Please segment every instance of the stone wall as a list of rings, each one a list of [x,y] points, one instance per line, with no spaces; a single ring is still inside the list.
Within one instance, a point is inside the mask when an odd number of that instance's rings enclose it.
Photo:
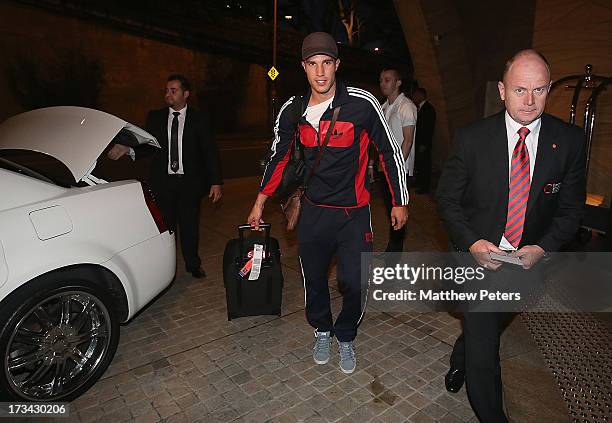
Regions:
[[[487,0],[475,0],[468,2],[459,2],[451,0],[396,0],[395,4],[413,60],[416,80],[428,90],[431,102],[437,108],[438,118],[434,140],[434,170],[440,170],[451,151],[452,138],[456,129],[482,117],[484,113],[487,81],[498,80],[508,57],[515,51],[530,46],[534,7],[534,0],[517,0],[511,3],[491,2]]]
[[[237,131],[268,131],[268,91],[266,69],[262,66],[190,49],[133,35],[80,19],[56,15],[39,9],[2,1],[0,5],[0,15],[11,19],[5,19],[0,27],[0,47],[3,64],[0,68],[0,87],[3,99],[0,109],[0,121],[26,109],[15,91],[10,69],[22,59],[38,64],[43,71],[66,55],[79,54],[101,65],[104,81],[98,103],[99,108],[134,123],[143,125],[147,110],[162,106],[166,78],[171,73],[184,73],[194,84],[192,104],[210,109],[218,124],[235,127]]]
[[[583,74],[585,64],[593,64],[593,73],[603,76],[612,77],[612,3],[607,0],[538,0],[533,37],[533,46],[544,54],[551,64],[553,81],[568,75]],[[593,139],[588,179],[588,192],[606,196],[608,206],[612,192],[612,85],[600,95],[597,105],[597,117]],[[573,93],[573,89],[559,88],[552,92],[547,107],[547,111],[567,121]],[[583,116],[585,103],[591,91],[583,92],[578,106],[576,123],[583,127],[584,121]]]
[[[0,45],[4,66],[0,66],[0,87],[4,96],[0,112],[0,121],[29,108],[15,89],[18,85],[11,76],[16,63],[27,70],[23,59],[43,72],[57,68],[68,55],[81,57],[86,61],[100,66],[104,81],[95,106],[137,124],[143,124],[147,110],[163,106],[163,94],[166,78],[170,73],[183,73],[194,82],[191,104],[210,111],[218,133],[266,134],[271,132],[272,105],[270,81],[267,74],[271,61],[271,27],[247,22],[241,27],[240,21],[227,17],[204,23],[185,16],[182,33],[175,20],[167,22],[167,29],[155,18],[149,22],[131,20],[127,17],[86,8],[63,7],[55,2],[42,1],[39,8],[14,2],[0,2],[0,15],[8,17],[0,28]],[[280,31],[278,46],[277,110],[288,97],[306,89],[306,83],[298,55],[301,33]],[[349,79],[350,83],[377,93],[378,71],[387,63],[385,58],[359,49],[341,48],[342,63],[338,77]],[[55,85],[70,85],[71,90],[90,89],[90,84],[66,84],[65,80]],[[68,94],[48,97],[73,98]],[[67,100],[64,104],[78,104]],[[269,34],[270,43],[264,42]]]
[[[612,3],[608,0],[516,0],[512,2],[491,2],[487,0],[460,2],[449,0],[396,0],[395,4],[413,60],[416,80],[430,92],[430,98],[439,113],[434,142],[434,170],[439,170],[450,153],[453,134],[456,129],[483,116],[486,100],[485,96],[487,83],[500,79],[506,60],[516,51],[526,48],[535,48],[545,54],[551,63],[553,80],[571,74],[581,74],[587,62],[593,65],[595,74],[606,76],[612,76],[612,58],[610,46],[612,41]],[[600,96],[592,148],[588,185],[589,192],[608,196],[612,195],[612,96],[609,91]],[[554,90],[546,110],[566,121],[568,116],[573,90]],[[590,93],[583,94],[579,107],[577,124],[583,125],[584,102]]]

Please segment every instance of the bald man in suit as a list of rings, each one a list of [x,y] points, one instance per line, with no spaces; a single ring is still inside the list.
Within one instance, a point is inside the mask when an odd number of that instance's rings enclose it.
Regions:
[[[533,50],[522,50],[507,62],[502,81],[498,85],[501,98],[505,104],[504,111],[457,131],[454,152],[447,162],[440,178],[437,194],[439,212],[448,230],[453,249],[472,253],[475,263],[486,268],[489,280],[493,286],[500,274],[521,278],[529,277],[528,273],[512,266],[490,259],[490,253],[509,254],[520,259],[524,270],[531,269],[548,252],[556,251],[573,238],[579,227],[586,195],[585,178],[585,145],[583,131],[543,112],[551,83],[549,64],[541,54]],[[465,382],[472,409],[482,423],[501,423],[508,421],[503,409],[499,348],[500,335],[512,314],[504,313],[469,313],[464,313],[463,332],[455,344],[451,358],[451,367],[445,379],[447,391],[457,392]]]

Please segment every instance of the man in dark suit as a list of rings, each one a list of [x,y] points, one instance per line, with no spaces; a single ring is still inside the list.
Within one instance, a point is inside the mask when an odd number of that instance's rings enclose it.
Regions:
[[[429,192],[431,181],[431,164],[432,142],[436,118],[436,113],[434,108],[427,99],[427,91],[423,88],[418,87],[414,90],[411,97],[416,106],[418,111],[417,116],[415,140],[415,164],[416,186],[416,192],[420,194],[424,194]]]
[[[206,116],[187,104],[191,88],[189,81],[182,75],[175,74],[168,77],[165,94],[165,101],[168,107],[150,111],[146,121],[146,130],[156,137],[161,147],[154,155],[150,179],[151,185],[168,227],[172,230],[180,229],[179,237],[187,271],[195,278],[204,278],[206,274],[201,265],[201,260],[198,254],[199,234],[199,219],[201,198],[207,193],[214,204],[222,197],[222,174],[218,148],[213,139],[210,123]],[[115,160],[126,154],[134,155],[133,151],[117,144],[108,154],[110,158]]]
[[[454,249],[471,253],[477,263],[489,270],[488,279],[492,283],[514,265],[502,263],[491,259],[490,253],[508,254],[521,260],[522,266],[510,271],[514,278],[528,277],[528,271],[548,252],[557,251],[574,236],[579,226],[585,199],[585,153],[583,131],[543,112],[551,82],[549,65],[541,54],[533,50],[523,50],[507,62],[502,81],[498,85],[501,98],[505,103],[505,111],[473,124],[456,133],[455,150],[443,170],[437,192],[439,212],[448,229]],[[470,402],[480,421],[493,423],[508,422],[503,409],[501,375],[499,363],[499,338],[509,316],[504,313],[464,313],[463,333],[457,340],[451,358],[451,368],[445,379],[447,391],[457,392],[465,381]]]

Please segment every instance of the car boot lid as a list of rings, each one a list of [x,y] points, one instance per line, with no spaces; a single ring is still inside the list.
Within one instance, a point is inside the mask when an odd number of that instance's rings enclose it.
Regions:
[[[12,117],[0,124],[0,150],[6,150],[10,149],[35,151],[49,155],[64,163],[78,182],[87,177],[95,166],[97,160],[100,155],[109,144],[122,130],[130,133],[138,144],[147,144],[160,148],[159,144],[155,137],[142,129],[106,112],[88,108],[69,106],[60,106],[38,109],[23,113]]]

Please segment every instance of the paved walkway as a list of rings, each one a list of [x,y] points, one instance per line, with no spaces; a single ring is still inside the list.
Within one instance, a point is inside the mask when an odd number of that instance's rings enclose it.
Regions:
[[[101,381],[72,404],[72,418],[60,421],[218,422],[240,421],[309,422],[476,422],[463,389],[456,395],[446,393],[443,380],[452,344],[460,329],[460,320],[446,313],[392,315],[369,308],[356,341],[358,360],[357,372],[347,376],[338,369],[336,356],[326,365],[315,365],[311,357],[313,334],[305,319],[302,281],[296,257],[296,235],[285,233],[276,205],[270,202],[265,213],[265,219],[273,224],[273,235],[280,240],[285,281],[282,316],[252,317],[227,321],[221,262],[224,246],[228,239],[236,237],[235,226],[245,220],[257,191],[258,177],[227,180],[222,206],[214,207],[207,204],[202,211],[201,251],[208,278],[197,281],[184,271],[180,256],[176,281],[150,305],[121,329],[121,340],[115,359]],[[517,422],[569,422],[569,415],[552,375],[545,366],[535,344],[519,318],[515,320],[502,339],[502,360],[505,398],[511,420]],[[430,197],[415,195],[412,202],[407,241],[408,249],[421,251],[444,250],[447,242]],[[386,245],[385,214],[380,199],[373,203],[373,223],[375,231],[375,249],[379,251]],[[333,308],[338,311],[340,297],[336,290],[332,272]]]

